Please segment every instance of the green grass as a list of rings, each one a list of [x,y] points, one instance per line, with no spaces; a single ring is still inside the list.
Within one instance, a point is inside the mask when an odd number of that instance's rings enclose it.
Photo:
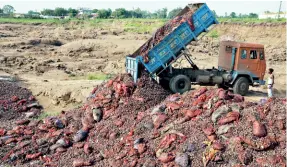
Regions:
[[[64,20],[52,19],[36,19],[14,18],[0,18],[0,23],[6,23],[37,24],[53,24],[61,26],[64,25],[76,25],[82,27],[89,27],[102,29],[106,30],[115,29],[124,29],[122,30],[126,32],[145,33],[150,33],[154,31],[156,29],[162,26],[167,20],[168,19],[99,19],[91,20],[69,19]]]
[[[109,25],[114,24],[115,26],[122,25],[126,28],[134,29],[135,28],[141,28],[142,26],[149,27],[157,27],[163,25],[169,19],[139,19],[135,18],[119,19],[96,19],[92,20],[70,19],[65,19],[61,20],[55,19],[39,19],[19,18],[0,18],[0,23],[25,23],[29,24],[36,23],[49,23],[56,24],[77,23],[84,23],[90,26],[94,26]],[[274,22],[274,23],[279,22],[286,22],[286,19],[282,18],[278,19],[267,19],[245,18],[218,18],[219,23],[220,22],[240,22],[249,23],[247,22],[253,23]]]
[[[110,79],[115,76],[112,74],[96,73],[89,73],[85,75],[71,75],[68,77],[72,80],[95,80],[102,81]]]
[[[126,32],[144,33],[150,33],[154,31],[158,28],[165,24],[166,21],[169,21],[165,19],[126,19],[128,20],[124,20],[123,25],[125,33]]]
[[[217,39],[219,36],[219,32],[217,30],[213,30],[211,31],[206,35],[214,39]]]
[[[143,33],[150,33],[154,31],[156,29],[162,26],[167,20],[165,19],[97,19],[95,20],[86,20],[86,26],[94,27],[98,28],[107,29],[105,30],[114,29],[121,29],[126,32]]]
[[[218,21],[221,22],[239,23],[286,23],[286,19],[282,18],[278,19],[264,19],[248,18],[218,18]]]
[[[58,24],[62,21],[54,19],[34,19],[18,18],[0,18],[0,23],[21,23],[28,24],[39,23],[43,24],[41,23],[47,23]]]
[[[41,120],[47,117],[54,116],[56,116],[60,114],[60,111],[56,111],[50,112],[52,111],[46,112],[48,111],[43,111],[39,116],[37,119],[37,120]]]
[[[0,18],[0,23],[10,23],[33,24],[52,24],[60,26],[70,25],[75,26],[93,28],[103,29],[104,30],[121,29],[126,32],[141,33],[152,33],[158,28],[165,24],[169,19],[136,19],[138,18],[130,19],[132,18],[124,19],[93,19],[95,20],[68,19],[61,20],[55,19],[39,19],[17,18]],[[241,23],[282,23],[286,22],[286,19],[265,19],[243,18],[218,18],[218,22]],[[211,37],[218,38],[218,34],[216,32],[212,32]]]
[[[88,80],[106,80],[111,78],[111,75],[109,75],[100,73],[98,74],[88,74],[87,77]]]

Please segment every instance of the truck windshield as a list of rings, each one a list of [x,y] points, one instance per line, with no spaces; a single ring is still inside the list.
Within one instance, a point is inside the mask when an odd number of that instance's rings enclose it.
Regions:
[[[257,59],[257,54],[256,50],[250,50],[250,59]]]
[[[247,51],[245,50],[241,50],[241,59],[246,59],[247,55],[246,57],[247,54]]]

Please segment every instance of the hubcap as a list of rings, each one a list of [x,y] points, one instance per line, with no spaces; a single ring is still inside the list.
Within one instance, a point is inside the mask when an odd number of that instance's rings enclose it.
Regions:
[[[179,89],[183,89],[185,86],[185,81],[181,80],[179,80],[177,85]]]
[[[240,88],[242,91],[246,90],[247,86],[246,83],[242,83],[240,86]]]

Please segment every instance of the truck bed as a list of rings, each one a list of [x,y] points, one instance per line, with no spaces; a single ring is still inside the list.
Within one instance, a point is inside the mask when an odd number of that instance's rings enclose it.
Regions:
[[[139,55],[135,57],[131,57],[127,56],[126,59],[126,72],[131,73],[134,79],[134,82],[136,82],[139,75],[139,67],[140,67],[139,63],[152,75],[156,75],[160,71],[166,68],[170,65],[170,62],[172,62],[180,57],[181,50],[185,49],[188,44],[192,41],[197,40],[197,37],[203,32],[207,32],[209,27],[214,24],[218,23],[214,16],[212,12],[204,2],[202,5],[201,3],[192,16],[194,30],[192,30],[189,24],[185,22],[181,24],[170,33],[166,36],[156,45],[148,51],[148,62],[145,62],[143,56]],[[183,9],[187,11],[187,8]]]

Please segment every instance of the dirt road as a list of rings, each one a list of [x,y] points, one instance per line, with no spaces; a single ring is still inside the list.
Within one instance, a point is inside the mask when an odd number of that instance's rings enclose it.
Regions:
[[[66,108],[71,108],[80,103],[87,97],[93,86],[100,83],[100,80],[87,80],[88,73],[99,74],[115,74],[124,72],[124,68],[125,56],[132,53],[148,39],[151,35],[124,32],[120,28],[117,30],[112,30],[94,29],[89,27],[85,28],[79,26],[69,25],[61,26],[6,24],[0,24],[0,74],[14,76],[22,80],[24,85],[30,89],[44,107],[46,111],[57,112]],[[218,32],[219,38],[204,37],[201,41],[192,44],[187,47],[192,53],[194,61],[202,68],[209,68],[216,67],[219,45],[219,41],[223,39],[231,39],[240,41],[253,42],[264,44],[266,49],[267,67],[271,67],[275,69],[275,91],[276,95],[285,96],[286,78],[286,52],[285,48],[286,40],[286,26],[282,24],[221,24],[215,27],[214,31]],[[266,91],[263,86],[262,88],[256,88],[246,97],[252,100],[258,100],[266,95]],[[179,66],[185,66],[186,62],[182,62]]]

